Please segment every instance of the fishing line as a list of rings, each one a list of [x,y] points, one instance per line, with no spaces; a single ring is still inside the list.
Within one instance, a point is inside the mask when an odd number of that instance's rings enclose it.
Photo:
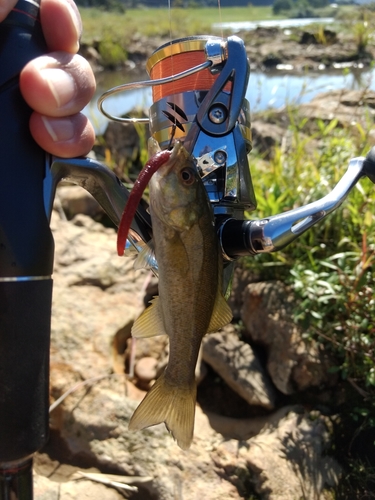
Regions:
[[[221,0],[218,0],[219,19],[219,23],[221,31],[221,36],[222,40],[224,38],[223,34],[223,30],[222,15],[221,4]]]
[[[146,87],[152,87],[152,99],[154,104],[168,98],[167,102],[162,105],[167,107],[161,113],[168,117],[170,123],[174,124],[174,130],[169,130],[169,139],[175,137],[176,127],[181,128],[181,116],[184,122],[188,121],[184,112],[179,112],[184,110],[183,102],[187,93],[196,92],[208,92],[217,80],[218,72],[210,72],[213,60],[207,57],[206,50],[206,44],[209,39],[223,40],[223,33],[221,5],[221,0],[217,0],[221,27],[222,37],[196,35],[174,40],[172,38],[172,19],[172,0],[167,0],[169,20],[169,41],[154,52],[147,61],[146,68],[151,80],[147,81],[124,84],[111,89],[103,94],[98,101],[98,107],[103,114],[110,119],[120,122],[150,122],[147,118],[135,119],[115,116],[107,112],[103,107],[104,101],[112,95],[129,90]],[[231,94],[231,87],[229,82],[223,90]],[[153,117],[154,129],[156,121],[160,121],[161,115],[158,109],[157,120]],[[169,108],[173,109],[174,113],[171,113]]]
[[[169,8],[169,27],[170,34],[169,36],[170,40],[169,42],[171,47],[173,38],[172,35],[172,15],[171,4],[171,0],[168,0]],[[176,121],[172,127],[170,137],[170,146],[171,146],[176,130]],[[171,75],[175,75],[174,60],[173,56],[172,55],[170,59],[171,65]],[[172,95],[174,95],[176,91],[175,86],[175,81],[173,78],[172,83]],[[153,94],[153,102],[155,102],[155,97]]]

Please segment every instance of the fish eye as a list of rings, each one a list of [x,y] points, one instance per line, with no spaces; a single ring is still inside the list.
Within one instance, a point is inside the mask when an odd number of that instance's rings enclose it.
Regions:
[[[184,168],[180,173],[181,178],[184,184],[188,186],[193,184],[195,181],[195,175],[194,171],[190,168]]]

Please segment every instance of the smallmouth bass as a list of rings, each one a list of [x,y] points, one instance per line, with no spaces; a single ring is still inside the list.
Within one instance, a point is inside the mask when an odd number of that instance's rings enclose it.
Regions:
[[[168,364],[164,372],[156,381],[134,413],[129,424],[129,429],[139,430],[164,422],[166,426],[182,449],[189,449],[193,438],[196,397],[195,369],[202,339],[206,333],[216,331],[231,321],[232,313],[222,293],[222,260],[211,206],[205,189],[192,158],[180,143],[176,143],[168,159],[163,156],[159,167],[150,179],[150,212],[152,221],[154,248],[159,270],[159,295],[135,322],[132,331],[134,337],[147,337],[166,333],[169,337],[170,348]]]

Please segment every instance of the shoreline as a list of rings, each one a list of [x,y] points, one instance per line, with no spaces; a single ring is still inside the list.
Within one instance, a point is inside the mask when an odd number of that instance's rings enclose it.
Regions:
[[[340,72],[350,69],[357,69],[362,70],[370,67],[374,64],[375,56],[375,43],[370,40],[363,47],[351,37],[331,28],[318,31],[313,27],[285,29],[272,27],[268,28],[260,27],[254,30],[248,31],[244,30],[236,32],[236,36],[243,40],[250,63],[251,70],[265,72],[274,71],[280,74],[299,74],[309,71],[320,73],[325,72]],[[95,73],[100,73],[104,71],[128,70],[130,74],[144,73],[147,60],[154,51],[170,40],[164,37],[150,37],[134,35],[126,47],[127,58],[115,64],[108,64],[100,53],[100,40],[94,40],[91,44],[83,43],[80,50],[80,54],[88,59]],[[222,35],[226,37],[234,35],[227,31]]]

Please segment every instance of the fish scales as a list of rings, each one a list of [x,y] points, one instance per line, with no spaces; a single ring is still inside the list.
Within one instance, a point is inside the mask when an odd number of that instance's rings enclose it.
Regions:
[[[221,287],[222,264],[212,211],[205,189],[191,157],[180,144],[176,144],[169,160],[153,176],[150,182],[150,209],[154,238],[154,247],[159,269],[159,296],[134,324],[133,336],[142,337],[168,333],[170,345],[168,366],[148,393],[135,412],[129,424],[129,429],[141,429],[164,421],[181,448],[186,449],[190,446],[193,436],[196,394],[195,370],[202,338],[207,332],[214,331],[228,323],[233,316],[222,294]]]
[[[208,330],[210,320],[214,305],[218,284],[218,250],[216,241],[211,238],[204,239],[203,235],[207,229],[213,230],[212,226],[207,226],[207,221],[201,220],[202,227],[195,226],[191,229],[180,234],[176,233],[176,242],[172,245],[162,238],[163,231],[157,231],[155,241],[155,251],[162,250],[163,257],[162,261],[166,264],[166,269],[160,268],[159,295],[165,328],[170,340],[170,356],[166,375],[181,383],[190,383],[194,376],[196,363],[202,338]],[[182,250],[177,254],[181,256],[180,266],[167,266],[176,257],[174,250],[178,244]],[[186,252],[186,247],[195,247],[194,251]],[[198,239],[200,248],[195,245]]]

